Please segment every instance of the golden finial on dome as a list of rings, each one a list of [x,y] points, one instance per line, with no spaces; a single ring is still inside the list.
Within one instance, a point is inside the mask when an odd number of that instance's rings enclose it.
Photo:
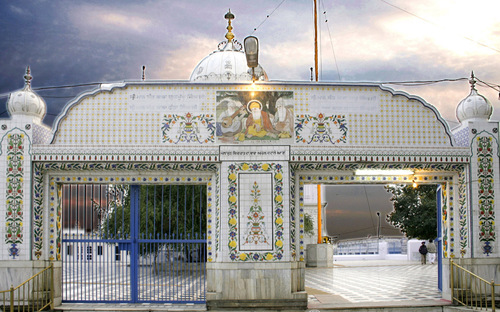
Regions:
[[[231,13],[230,8],[228,12],[228,13],[225,14],[224,18],[228,20],[228,25],[226,29],[228,30],[228,31],[225,36],[229,43],[234,38],[234,34],[232,32],[233,27],[231,25],[231,20],[235,18],[234,14]]]

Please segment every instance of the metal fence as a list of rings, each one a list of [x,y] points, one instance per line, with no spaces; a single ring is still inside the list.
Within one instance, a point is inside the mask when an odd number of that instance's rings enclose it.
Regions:
[[[404,237],[385,237],[380,239],[376,238],[351,239],[349,240],[338,241],[336,244],[335,255],[362,255],[379,254],[379,244],[383,242],[387,243],[387,252],[390,254],[407,254],[407,244],[408,240]]]
[[[0,293],[2,300],[2,311],[6,312],[23,311],[29,312],[32,311],[40,311],[52,309],[54,301],[53,264],[52,264],[16,287],[12,287],[8,290],[0,291]]]
[[[499,296],[497,287],[500,286],[493,281],[489,282],[466,269],[458,265],[452,260],[450,262],[450,278],[452,298],[453,303],[457,303],[472,309],[481,310],[488,310],[495,311],[496,307],[497,297]]]
[[[205,303],[206,239],[206,185],[64,185],[62,190],[63,218],[63,302],[154,303]]]

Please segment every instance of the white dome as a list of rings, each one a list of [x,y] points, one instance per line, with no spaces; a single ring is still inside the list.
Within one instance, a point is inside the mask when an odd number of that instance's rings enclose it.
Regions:
[[[489,120],[493,112],[493,107],[489,101],[483,96],[479,94],[475,88],[475,80],[473,74],[470,81],[471,85],[471,90],[470,94],[457,105],[456,112],[457,119],[461,122],[467,120]]]
[[[39,118],[41,121],[46,113],[46,104],[42,97],[35,93],[31,88],[31,81],[32,77],[30,74],[30,70],[28,66],[26,74],[24,77],[25,79],[25,85],[23,89],[15,92],[11,93],[7,102],[7,108],[11,116],[16,115],[27,115]]]
[[[190,79],[191,82],[212,82],[216,83],[233,82],[252,82],[252,77],[251,70],[247,65],[246,56],[242,49],[242,45],[234,39],[234,35],[232,31],[231,21],[234,17],[230,10],[225,16],[228,21],[228,32],[225,36],[227,40],[219,43],[218,48],[199,62],[192,72]],[[257,79],[267,81],[267,75],[260,65],[256,68],[254,73]]]
[[[191,74],[190,81],[195,82],[247,82],[252,81],[252,76],[247,65],[245,53],[241,49],[241,45],[233,39],[230,43],[223,42],[218,45],[226,44],[223,48],[216,50],[200,61]],[[260,65],[256,70],[256,74],[259,80],[267,80],[267,75]]]

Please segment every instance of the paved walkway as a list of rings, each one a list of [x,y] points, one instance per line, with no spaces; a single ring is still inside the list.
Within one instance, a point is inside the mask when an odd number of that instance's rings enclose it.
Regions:
[[[437,265],[422,265],[418,262],[400,261],[380,261],[366,260],[364,261],[336,261],[333,269],[315,268],[307,268],[305,286],[309,296],[309,308],[367,307],[402,306],[425,306],[446,305],[450,302],[441,299],[441,294],[437,287]]]
[[[334,268],[307,268],[305,284],[309,298],[307,311],[314,311],[339,310],[343,308],[380,308],[385,307],[395,309],[405,307],[431,307],[449,305],[449,301],[441,299],[441,294],[437,287],[437,265],[422,265],[418,262],[378,260],[367,260],[363,261],[336,261]],[[150,304],[140,305],[118,304],[113,305],[105,304],[65,304],[56,310],[75,311],[121,311],[128,310],[143,311],[206,311],[206,304]]]

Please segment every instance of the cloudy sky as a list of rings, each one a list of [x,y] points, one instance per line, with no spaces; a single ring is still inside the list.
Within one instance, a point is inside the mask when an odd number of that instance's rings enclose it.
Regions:
[[[240,42],[250,34],[258,36],[261,46],[260,62],[272,80],[310,80],[310,67],[314,66],[313,25],[313,0],[253,0],[223,1],[219,0],[165,1],[130,1],[8,0],[0,2],[0,28],[2,32],[0,43],[0,116],[7,116],[4,108],[8,93],[22,87],[25,68],[30,64],[33,77],[33,88],[135,79],[141,79],[141,65],[147,65],[147,79],[188,79],[193,68],[223,40],[227,23],[223,17],[229,7],[236,17],[233,23],[235,36]],[[500,11],[500,0],[480,0],[473,2],[462,0],[423,0],[419,1],[385,0],[318,0],[320,8],[321,53],[320,64],[320,81],[375,82],[454,79],[469,77],[472,70],[479,79],[496,85],[500,84],[500,21],[497,16]],[[392,88],[420,96],[438,108],[444,118],[455,123],[455,108],[458,102],[469,94],[467,80],[414,87],[391,85]],[[90,87],[37,91],[48,103],[48,114],[44,122],[50,125],[65,103],[72,97]],[[499,103],[497,90],[478,86],[479,92],[487,97],[496,108]],[[495,111],[494,120],[500,119],[500,111]]]
[[[325,191],[326,191],[325,198],[328,203],[326,214],[328,235],[338,237],[339,240],[371,236],[376,238],[378,229],[378,217],[376,213],[380,211],[380,232],[381,236],[402,236],[401,232],[386,221],[386,215],[390,213],[393,209],[390,199],[392,195],[385,190],[383,185],[375,185],[337,185],[326,186]]]

